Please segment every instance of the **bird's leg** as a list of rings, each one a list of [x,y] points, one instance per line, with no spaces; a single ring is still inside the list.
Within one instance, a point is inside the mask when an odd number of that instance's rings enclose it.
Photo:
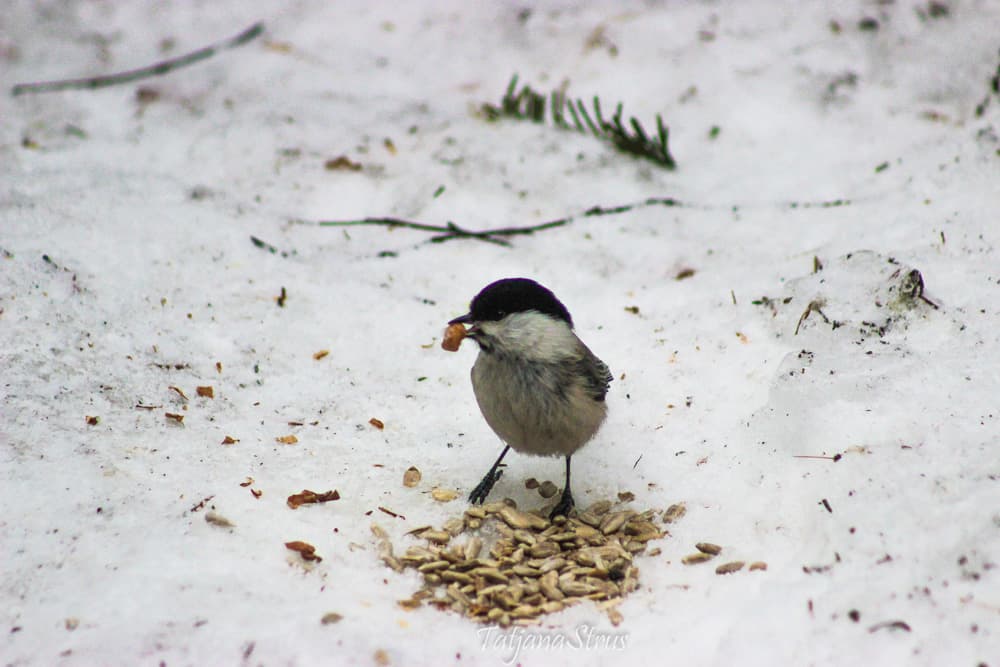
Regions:
[[[481,504],[483,503],[495,484],[503,474],[503,470],[498,469],[503,459],[509,450],[510,446],[505,446],[499,457],[487,473],[479,483],[472,491],[469,496],[469,501],[473,504]]]
[[[570,471],[571,455],[566,455],[566,482],[563,492],[559,501],[550,514],[550,519],[554,519],[557,516],[568,516],[575,504],[571,491],[570,484]]]

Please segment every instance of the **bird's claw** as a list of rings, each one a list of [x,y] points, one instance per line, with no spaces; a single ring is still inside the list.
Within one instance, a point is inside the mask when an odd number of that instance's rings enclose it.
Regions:
[[[554,519],[558,516],[568,517],[575,506],[575,502],[568,487],[564,491],[559,501],[550,513],[549,518]]]
[[[502,468],[497,470],[488,472],[475,488],[469,493],[469,502],[473,504],[482,504],[486,499],[495,484],[501,477],[503,473]]]

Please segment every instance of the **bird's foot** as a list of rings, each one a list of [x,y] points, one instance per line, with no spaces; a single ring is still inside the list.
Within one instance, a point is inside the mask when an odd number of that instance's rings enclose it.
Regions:
[[[503,473],[502,469],[490,470],[470,493],[468,498],[471,504],[482,504],[486,499],[495,484],[501,477]]]
[[[559,501],[550,513],[549,518],[553,519],[558,516],[568,517],[575,505],[570,489],[567,487],[561,496]]]

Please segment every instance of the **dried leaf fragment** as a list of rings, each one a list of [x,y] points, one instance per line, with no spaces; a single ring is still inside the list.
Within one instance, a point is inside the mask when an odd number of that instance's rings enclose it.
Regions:
[[[369,424],[379,430],[383,430],[385,425],[382,421],[374,417],[369,420]]]
[[[340,499],[340,493],[336,490],[328,491],[324,493],[317,493],[307,489],[301,492],[288,497],[286,502],[291,509],[295,509],[304,504],[310,504],[323,503]]]
[[[418,608],[422,605],[421,601],[412,597],[397,601],[397,605],[401,608],[407,611],[411,611]]]
[[[289,445],[293,445],[298,443],[297,437],[293,434],[288,434],[290,435],[280,436],[275,438],[276,442]]]
[[[318,361],[324,358],[329,355],[329,350],[323,349],[318,351],[313,354],[313,359]]]
[[[211,386],[196,386],[196,393],[199,397],[203,397],[210,398],[214,399],[214,388]]]
[[[334,612],[328,612],[321,617],[321,624],[326,625],[337,623],[343,619],[343,617],[341,614]]]
[[[335,158],[328,159],[324,164],[324,169],[331,171],[343,170],[352,171],[359,171],[362,169],[362,165],[351,160],[346,155],[342,155]]]
[[[403,481],[403,487],[412,488],[418,485],[421,480],[422,475],[418,468],[411,466],[404,472]]]
[[[221,444],[226,445],[230,445],[238,443],[239,439],[234,438],[228,435],[226,435],[221,443]]]
[[[323,561],[321,557],[315,553],[315,547],[307,542],[301,541],[292,541],[285,543],[286,548],[293,551],[298,552],[305,561],[313,561],[318,562]]]
[[[184,415],[175,413],[165,412],[165,416],[167,419],[179,424],[182,424],[184,419]]]
[[[95,416],[89,416],[89,415],[85,417],[86,424],[90,426],[94,426],[98,425],[99,421],[99,417]]]

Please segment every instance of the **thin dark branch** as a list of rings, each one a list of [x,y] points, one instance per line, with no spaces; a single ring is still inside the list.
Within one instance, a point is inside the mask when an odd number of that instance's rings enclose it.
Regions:
[[[172,71],[195,63],[213,56],[222,50],[234,48],[251,41],[262,33],[264,29],[263,23],[258,22],[232,38],[216,44],[205,47],[184,55],[141,68],[113,74],[74,79],[16,84],[11,90],[12,97],[27,93],[38,93],[59,91],[73,89],[95,89],[128,83],[143,79],[166,74]]]
[[[567,225],[581,218],[617,215],[639,208],[654,206],[676,207],[685,206],[682,202],[673,198],[649,198],[640,202],[610,207],[594,206],[580,213],[532,225],[516,227],[510,226],[477,231],[465,229],[450,222],[445,225],[438,225],[390,217],[372,217],[350,220],[323,220],[319,221],[293,220],[292,223],[330,227],[377,226],[392,228],[402,228],[435,233],[426,242],[439,243],[457,239],[474,239],[503,246],[511,246],[510,242],[504,239],[511,237],[531,235],[535,233]]]

